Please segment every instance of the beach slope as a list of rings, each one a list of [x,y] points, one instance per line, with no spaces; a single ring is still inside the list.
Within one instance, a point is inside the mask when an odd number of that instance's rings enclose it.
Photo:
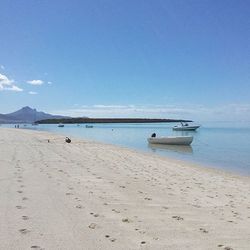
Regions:
[[[158,156],[115,146],[75,139],[69,144],[65,143],[63,136],[48,133],[17,129],[0,128],[0,249],[70,249],[74,250],[83,249],[131,249],[209,250],[219,249],[236,250],[250,250],[250,178],[238,176],[189,164],[183,161],[173,160]]]

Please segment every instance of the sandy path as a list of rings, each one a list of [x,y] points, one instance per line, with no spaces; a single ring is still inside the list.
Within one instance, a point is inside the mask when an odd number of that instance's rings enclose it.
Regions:
[[[181,161],[170,160],[159,156],[137,152],[119,147],[74,139],[71,144],[64,143],[64,137],[47,133],[24,130],[0,128],[0,135],[0,249],[132,249],[168,249],[173,250],[192,249],[231,249],[236,250],[243,249],[250,250],[250,178],[235,176],[230,174],[191,165]],[[46,139],[51,139],[49,144]]]

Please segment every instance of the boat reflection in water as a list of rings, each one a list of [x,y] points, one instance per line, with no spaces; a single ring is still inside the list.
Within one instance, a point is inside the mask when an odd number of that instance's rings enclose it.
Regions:
[[[179,153],[192,154],[193,152],[192,146],[188,145],[172,145],[156,144],[150,144],[149,142],[148,146],[153,152],[168,151],[173,151]]]

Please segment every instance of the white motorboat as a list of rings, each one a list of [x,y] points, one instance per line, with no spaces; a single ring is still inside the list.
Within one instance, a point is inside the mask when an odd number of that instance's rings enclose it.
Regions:
[[[86,128],[93,128],[93,125],[85,125]]]
[[[60,123],[59,123],[58,127],[64,127],[64,124]]]
[[[147,139],[149,143],[153,144],[157,144],[174,145],[189,145],[191,144],[193,140],[193,136],[168,136],[166,137],[151,137]]]
[[[194,131],[200,127],[200,125],[190,125],[187,123],[185,123],[181,122],[181,125],[177,125],[173,127],[173,130],[178,131]]]

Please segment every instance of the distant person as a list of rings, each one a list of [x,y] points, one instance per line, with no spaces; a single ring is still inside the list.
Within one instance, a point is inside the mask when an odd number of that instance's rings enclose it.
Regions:
[[[153,138],[156,137],[156,133],[154,133],[150,136]]]

